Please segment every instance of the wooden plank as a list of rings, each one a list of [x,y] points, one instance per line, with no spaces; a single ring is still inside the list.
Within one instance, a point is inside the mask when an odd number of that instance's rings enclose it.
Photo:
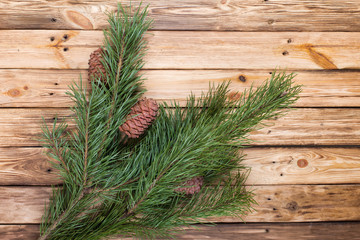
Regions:
[[[279,223],[273,224],[269,223],[227,224],[220,224],[212,226],[200,225],[196,225],[197,229],[191,228],[187,228],[180,232],[176,237],[176,239],[183,240],[206,240],[210,239],[215,240],[246,240],[250,239],[255,240],[271,239],[276,240],[287,240],[291,239],[304,240],[317,240],[321,239],[344,240],[355,240],[359,239],[360,231],[360,222],[327,222],[323,223]],[[36,240],[39,235],[39,225],[2,225],[0,228],[0,235],[4,237],[7,240]],[[132,238],[121,238],[114,237],[113,240],[129,240]]]
[[[41,145],[39,141],[41,133],[42,116],[46,122],[49,123],[53,122],[55,117],[56,116],[60,118],[66,117],[70,117],[71,113],[69,109],[13,109],[0,109],[0,146],[39,146]]]
[[[249,185],[288,184],[335,184],[360,183],[360,148],[251,148],[243,150],[247,156],[242,164],[252,168],[247,183]],[[56,174],[48,162],[49,159],[44,155],[43,149],[39,148],[18,148],[0,148],[0,185],[44,185],[57,184],[61,183]]]
[[[39,236],[39,225],[0,225],[0,236],[2,236],[2,239],[7,240],[37,240]]]
[[[45,154],[45,149],[41,148],[2,148],[0,151],[0,185],[50,185],[57,184],[61,183],[58,176],[52,167],[47,156]]]
[[[253,188],[256,195],[255,198],[259,205],[253,207],[257,210],[243,219],[248,222],[293,222],[316,221],[351,221],[360,220],[360,206],[359,202],[360,192],[360,185],[290,185],[278,186],[257,186]],[[43,212],[45,202],[49,197],[52,188],[46,187],[0,187],[0,218],[0,224],[22,224],[39,223]],[[241,219],[234,217],[214,217],[206,221],[225,222],[241,222]]]
[[[333,184],[360,183],[360,148],[252,148],[244,151],[247,155],[243,163],[251,168],[251,172],[246,184],[253,185],[276,184]]]
[[[273,69],[279,66],[289,69],[360,69],[360,57],[359,32],[339,33],[323,32],[312,33],[306,32],[260,32],[256,33],[246,32],[231,32],[155,31],[148,34],[149,46],[145,69]],[[2,54],[0,61],[0,68],[34,68],[87,69],[89,54],[96,49],[102,42],[103,37],[101,31],[49,30],[1,30],[0,35],[0,50]]]
[[[292,2],[281,0],[262,1],[254,0],[184,0],[162,1],[151,0],[146,2],[150,4],[150,16],[155,19],[154,28],[165,30],[226,30],[249,31],[360,31],[358,8],[360,4],[356,1],[328,0],[327,1],[303,0]],[[25,29],[100,29],[106,27],[106,16],[103,12],[115,10],[116,1],[107,0],[83,1],[72,2],[63,0],[54,2],[30,1],[18,1],[4,0],[0,6],[0,28],[13,29],[11,28]],[[132,1],[135,6],[140,1]],[[120,1],[126,4],[130,1]]]
[[[68,107],[72,105],[69,97],[64,93],[69,90],[68,86],[74,81],[78,81],[80,74],[82,75],[83,81],[87,83],[87,70],[55,70],[21,69],[0,69],[1,94],[0,95],[0,107]],[[144,86],[148,91],[145,96],[161,101],[169,102],[173,100],[178,100],[183,106],[188,95],[192,92],[199,97],[202,91],[207,91],[209,87],[209,82],[217,84],[231,79],[230,96],[236,95],[234,91],[242,91],[252,85],[259,86],[265,79],[269,78],[271,71],[265,70],[146,70],[142,72],[145,76]],[[360,107],[360,72],[356,71],[296,71],[298,74],[295,79],[296,83],[303,85],[303,91],[300,95],[301,97],[295,106],[304,107]]]
[[[40,223],[41,217],[45,211],[45,203],[49,199],[51,192],[51,187],[26,187],[0,187],[0,223],[4,224],[19,223]]]
[[[256,141],[254,145],[335,145],[360,145],[360,109],[354,108],[302,108],[291,111],[285,116],[276,120],[268,121],[268,127],[255,131],[251,132],[251,139]],[[0,111],[0,147],[17,146],[39,146],[38,138],[41,132],[42,115],[47,123],[53,122],[54,117],[66,118],[72,115],[70,109],[42,108],[36,109],[26,108],[12,109],[2,108]]]

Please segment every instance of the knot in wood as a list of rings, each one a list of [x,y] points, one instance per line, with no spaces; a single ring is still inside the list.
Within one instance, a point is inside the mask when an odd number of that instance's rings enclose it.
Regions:
[[[297,161],[297,163],[298,167],[303,168],[307,166],[308,165],[308,161],[305,159],[301,159]]]
[[[291,211],[295,211],[299,208],[297,202],[293,201],[289,202],[286,206],[286,210],[287,209]]]

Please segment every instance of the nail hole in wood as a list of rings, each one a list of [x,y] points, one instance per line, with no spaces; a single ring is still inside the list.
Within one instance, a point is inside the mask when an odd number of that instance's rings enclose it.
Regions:
[[[266,233],[270,232],[269,231],[269,229],[265,229]]]
[[[267,198],[268,201],[272,200],[270,199],[272,198]]]
[[[278,209],[274,208],[273,207],[273,211],[276,211]]]
[[[283,173],[281,173],[280,176],[283,176]]]
[[[55,37],[50,37],[50,41],[54,41],[55,39]]]
[[[59,85],[59,83],[54,83],[54,85]]]
[[[53,93],[49,93],[50,96],[51,94],[51,96],[55,94]]]
[[[63,40],[67,40],[68,39],[68,35],[66,34],[63,36]]]
[[[287,51],[285,51],[281,54],[284,56],[288,55],[290,53]]]
[[[241,76],[240,74],[239,79],[241,82],[246,82],[246,77],[242,75]]]
[[[49,172],[49,173],[53,170],[49,168],[48,170],[47,168],[47,172]]]
[[[277,162],[273,161],[272,163],[275,164]]]
[[[270,75],[272,75],[272,72],[269,72]]]
[[[292,41],[292,39],[288,39],[287,42],[287,43],[291,43]]]
[[[56,22],[58,20],[55,18],[51,18],[51,22]]]
[[[67,47],[62,50],[65,52],[69,50],[69,49]]]

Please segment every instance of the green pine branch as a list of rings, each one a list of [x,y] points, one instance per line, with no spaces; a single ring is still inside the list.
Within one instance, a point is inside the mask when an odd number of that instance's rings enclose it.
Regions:
[[[133,191],[129,191],[131,201],[128,207],[132,214],[142,216],[137,221],[145,226],[168,230],[198,221],[204,217],[229,215],[234,214],[239,216],[251,210],[251,205],[254,201],[252,193],[245,190],[244,185],[248,169],[240,164],[244,156],[238,153],[238,148],[250,143],[247,137],[248,133],[256,128],[261,121],[282,115],[297,98],[301,87],[293,84],[294,74],[274,73],[271,79],[256,89],[250,89],[243,98],[236,101],[227,100],[229,83],[224,83],[212,88],[197,101],[193,95],[188,99],[186,107],[182,108],[175,103],[170,106],[165,104],[161,106],[159,116],[146,135],[134,149],[130,159],[131,169],[138,169],[133,176],[139,179],[135,185]],[[202,191],[191,198],[173,191],[183,182],[196,176],[205,176],[205,184]]]
[[[70,88],[69,96],[75,101],[73,109],[75,129],[68,129],[67,125],[56,120],[51,130],[45,123],[43,129],[43,141],[48,149],[48,153],[63,182],[62,188],[54,188],[52,198],[42,219],[40,240],[75,239],[100,239],[116,234],[141,238],[170,237],[182,227],[201,220],[205,217],[231,215],[241,217],[252,210],[253,193],[244,187],[249,171],[241,162],[245,156],[238,151],[252,142],[247,138],[250,132],[260,127],[263,121],[284,114],[297,99],[301,88],[293,83],[294,74],[274,73],[269,80],[259,87],[245,91],[239,100],[228,100],[229,82],[210,87],[209,91],[197,100],[193,94],[188,98],[186,106],[181,108],[175,101],[172,105],[161,104],[157,119],[139,141],[123,145],[118,127],[124,123],[131,107],[136,103],[143,92],[140,88],[142,81],[139,71],[144,65],[143,59],[146,49],[144,35],[151,25],[151,21],[147,17],[147,8],[139,8],[130,15],[131,9],[125,9],[120,4],[117,13],[109,15],[109,29],[104,31],[103,64],[106,70],[105,81],[92,77],[91,92],[84,88],[82,83],[74,83]],[[205,180],[200,192],[190,196],[175,190],[189,179],[200,176]]]
[[[114,148],[114,141],[119,139],[118,128],[124,121],[132,106],[137,102],[143,91],[139,90],[143,81],[138,73],[144,64],[143,60],[146,43],[143,36],[150,26],[152,21],[146,18],[147,8],[143,9],[139,8],[130,16],[131,9],[124,9],[120,4],[118,10],[115,14],[109,14],[109,29],[104,31],[105,38],[104,42],[103,63],[107,73],[105,82],[92,78],[91,92],[84,88],[82,83],[74,83],[70,88],[69,95],[76,105],[72,108],[76,129],[67,133],[67,126],[63,124],[57,125],[56,120],[51,132],[44,124],[43,131],[43,138],[49,151],[50,156],[54,159],[53,163],[59,171],[64,183],[62,190],[54,190],[52,200],[47,208],[41,227],[41,239],[64,239],[64,236],[71,236],[71,233],[78,232],[77,225],[81,223],[86,215],[95,211],[94,206],[100,203],[98,199],[112,199],[115,195],[110,191],[99,191],[98,188],[107,189],[114,188],[127,181],[119,178],[111,171],[120,158],[125,158],[129,151],[118,152],[118,147]],[[115,181],[109,182],[109,178]]]

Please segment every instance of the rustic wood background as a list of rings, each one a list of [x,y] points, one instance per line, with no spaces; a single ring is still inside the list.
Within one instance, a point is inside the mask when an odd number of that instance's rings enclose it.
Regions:
[[[202,226],[201,231],[187,230],[178,237],[182,239],[360,239],[360,24],[360,0],[354,0],[173,0],[150,0],[150,14],[155,20],[154,28],[149,36],[149,49],[144,74],[148,79],[145,84],[148,89],[147,96],[166,101],[174,98],[182,102],[191,90],[197,94],[206,89],[209,81],[217,82],[232,79],[232,90],[242,90],[252,84],[258,85],[269,76],[277,66],[299,73],[295,80],[304,86],[300,101],[296,105],[296,109],[283,118],[274,121],[271,126],[253,133],[252,138],[257,141],[254,147],[245,151],[248,155],[246,164],[253,168],[248,183],[257,194],[257,211],[246,217],[247,224],[243,224],[240,219],[227,217],[212,219],[220,224],[214,227]],[[41,115],[50,123],[55,115],[67,117],[71,103],[65,94],[68,84],[78,79],[80,72],[85,78],[89,54],[102,44],[102,29],[106,27],[106,17],[103,11],[113,11],[117,2],[112,0],[44,1],[1,0],[0,5],[0,232],[0,239],[12,239],[35,240],[38,235],[38,228],[45,202],[49,197],[52,184],[59,184],[36,139],[40,131]],[[237,97],[232,92],[229,97]]]

